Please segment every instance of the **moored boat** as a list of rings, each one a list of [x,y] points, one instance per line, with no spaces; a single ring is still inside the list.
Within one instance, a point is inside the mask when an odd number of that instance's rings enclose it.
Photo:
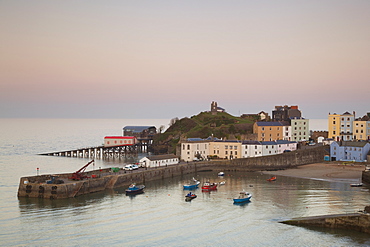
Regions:
[[[238,197],[233,199],[234,203],[242,203],[249,202],[251,197],[253,196],[250,193],[243,191],[241,192],[240,192]]]
[[[188,183],[184,185],[183,186],[184,189],[194,189],[198,188],[198,187],[200,183],[200,181],[196,180],[193,176],[193,179]]]
[[[202,187],[202,190],[207,191],[213,190],[217,190],[217,188],[218,184],[216,183],[211,183],[208,181],[204,183]]]
[[[144,185],[140,185],[132,184],[127,188],[129,189],[126,189],[126,195],[132,195],[137,194],[145,192],[144,191],[145,186]]]
[[[266,180],[269,181],[276,181],[276,176],[274,176],[268,179]]]
[[[225,175],[224,172],[220,172],[219,171],[218,176],[224,176]]]
[[[189,192],[185,197],[185,201],[190,201],[196,198],[197,196],[191,192]]]

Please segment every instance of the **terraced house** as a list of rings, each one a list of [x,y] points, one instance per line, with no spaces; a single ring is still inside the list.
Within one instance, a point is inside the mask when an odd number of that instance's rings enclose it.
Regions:
[[[257,141],[267,141],[284,140],[285,127],[289,126],[288,124],[284,124],[281,122],[255,122],[253,126],[253,133],[257,134]]]

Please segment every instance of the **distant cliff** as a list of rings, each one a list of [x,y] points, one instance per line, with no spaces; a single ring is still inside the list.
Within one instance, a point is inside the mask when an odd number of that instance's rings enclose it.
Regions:
[[[175,153],[177,144],[182,140],[186,140],[188,138],[206,138],[213,135],[214,137],[232,140],[249,140],[253,134],[253,124],[257,119],[236,117],[224,112],[220,112],[214,115],[209,112],[203,112],[190,118],[174,119],[171,122],[171,126],[163,133],[157,134],[154,138],[152,147],[150,151],[156,154]]]

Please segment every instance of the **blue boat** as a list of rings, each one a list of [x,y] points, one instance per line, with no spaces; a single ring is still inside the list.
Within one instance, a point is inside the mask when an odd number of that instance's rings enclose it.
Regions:
[[[243,191],[241,192],[240,192],[238,197],[233,199],[234,203],[242,203],[249,202],[252,196],[250,193]]]
[[[133,195],[143,193],[144,191],[145,186],[144,185],[140,185],[132,184],[127,188],[129,189],[126,189],[126,195]]]
[[[189,192],[185,197],[185,201],[191,201],[191,200],[196,198],[197,196],[191,192]]]
[[[183,186],[184,189],[188,189],[189,190],[198,188],[198,187],[200,183],[200,181],[196,180],[193,176],[193,179],[188,183],[184,185]]]

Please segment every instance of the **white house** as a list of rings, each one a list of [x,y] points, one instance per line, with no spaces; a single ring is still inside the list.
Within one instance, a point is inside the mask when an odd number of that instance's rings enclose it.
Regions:
[[[282,153],[286,150],[293,151],[297,149],[297,142],[293,141],[279,140],[276,141],[277,148],[276,146],[277,152],[278,154]]]
[[[141,158],[139,162],[141,166],[146,167],[159,167],[163,166],[174,165],[179,163],[179,158],[176,156],[172,154],[169,154],[165,155],[158,155]]]
[[[241,150],[242,158],[257,157],[262,156],[262,147],[261,142],[257,141],[243,141],[241,146]]]
[[[181,143],[181,160],[187,161],[202,160],[207,160],[207,156],[209,155],[209,140],[207,140],[199,138],[190,138],[186,141]]]
[[[279,154],[277,152],[277,146],[275,141],[263,141],[265,142],[261,142],[262,150],[262,156],[273,155]]]

